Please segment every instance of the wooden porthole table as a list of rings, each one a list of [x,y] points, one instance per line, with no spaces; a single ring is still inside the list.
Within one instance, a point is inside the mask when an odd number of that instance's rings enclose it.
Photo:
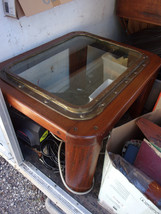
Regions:
[[[156,77],[157,72],[161,65],[161,61],[159,57],[151,53],[146,52],[103,38],[84,32],[73,32],[25,53],[15,57],[0,64],[0,86],[6,101],[15,108],[59,137],[65,142],[65,178],[67,185],[75,191],[82,192],[91,188],[92,183],[103,139],[133,103],[137,100],[135,107],[136,113],[140,112],[144,105],[149,92]]]

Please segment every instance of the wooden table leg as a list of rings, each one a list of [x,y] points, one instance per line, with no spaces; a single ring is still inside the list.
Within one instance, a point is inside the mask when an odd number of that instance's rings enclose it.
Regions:
[[[130,108],[130,113],[133,118],[135,118],[141,115],[142,112],[145,104],[152,88],[154,82],[156,77],[156,74],[155,77],[154,77],[150,80],[148,84],[146,84],[146,85],[142,91],[140,95]]]
[[[79,192],[83,192],[88,190],[92,187],[93,179],[101,147],[101,145],[94,139],[77,139],[77,137],[74,138],[76,139],[69,138],[68,141],[65,146],[65,158],[66,164],[65,173],[65,177],[67,185],[72,189]]]

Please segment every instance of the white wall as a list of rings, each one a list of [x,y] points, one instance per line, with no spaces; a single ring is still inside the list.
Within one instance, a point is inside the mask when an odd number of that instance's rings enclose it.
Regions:
[[[44,12],[35,15],[30,17],[23,17],[18,20],[8,17],[4,17],[3,12],[2,4],[0,0],[0,62],[33,48],[38,46],[46,42],[72,31],[86,31],[109,38],[115,40],[119,40],[121,35],[120,30],[121,28],[118,19],[115,15],[115,0],[74,0],[66,4],[56,7]]]

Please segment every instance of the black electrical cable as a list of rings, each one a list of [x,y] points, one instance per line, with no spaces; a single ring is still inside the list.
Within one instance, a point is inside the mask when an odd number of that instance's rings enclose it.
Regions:
[[[49,135],[45,140],[41,142],[40,147],[40,151],[42,155],[41,160],[47,168],[52,170],[56,173],[59,172],[58,163],[58,150],[60,142],[55,138],[54,137],[54,136],[49,134]],[[65,167],[65,151],[64,153],[65,148],[64,148],[61,153],[61,158],[60,156],[62,169],[63,171]]]

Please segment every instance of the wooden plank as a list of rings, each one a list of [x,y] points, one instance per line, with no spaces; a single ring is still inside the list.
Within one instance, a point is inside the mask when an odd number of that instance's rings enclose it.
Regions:
[[[136,122],[137,125],[148,140],[152,143],[154,143],[155,147],[157,146],[159,151],[161,148],[161,127],[155,124],[149,120],[148,120],[144,118],[139,118]]]

